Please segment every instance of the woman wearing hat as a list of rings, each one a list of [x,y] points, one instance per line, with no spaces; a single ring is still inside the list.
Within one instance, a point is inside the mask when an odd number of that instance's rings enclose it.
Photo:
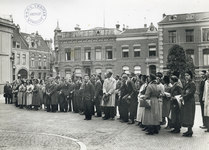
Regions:
[[[194,124],[195,110],[195,100],[194,95],[196,90],[196,86],[194,82],[193,80],[192,82],[193,76],[193,75],[191,71],[187,71],[185,74],[186,84],[183,90],[182,96],[183,100],[182,98],[181,116],[181,119],[182,127],[187,127],[188,129],[188,131],[184,133],[183,132],[183,136],[187,137],[191,137],[193,133],[192,128]]]

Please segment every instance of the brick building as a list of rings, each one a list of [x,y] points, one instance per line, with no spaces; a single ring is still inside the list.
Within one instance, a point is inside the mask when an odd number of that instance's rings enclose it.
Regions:
[[[81,30],[78,24],[75,28],[75,31],[65,32],[61,32],[58,23],[57,27],[54,31],[54,45],[56,53],[56,60],[55,67],[57,71],[61,77],[70,77],[74,71],[76,76],[82,76],[85,74],[100,73],[104,74],[108,69],[114,72],[117,70],[116,61],[117,61],[116,56],[116,37],[121,31],[117,28],[105,28],[99,27],[88,30]]]
[[[117,35],[116,42],[116,56],[117,62],[116,60],[117,68],[116,73],[120,75],[123,71],[123,70],[128,73],[129,72],[144,74],[157,73],[155,72],[159,70],[158,61],[159,61],[158,56],[158,33],[156,28],[151,22],[151,24],[148,28],[146,24],[145,24],[144,28],[126,29],[119,35]]]
[[[186,53],[186,54],[191,55],[192,59],[193,57],[194,65],[196,66],[196,70],[197,74],[200,70],[206,69],[206,71],[209,67],[209,12],[201,12],[199,13],[189,13],[185,14],[163,15],[163,19],[158,23],[159,27],[158,32],[159,30],[159,45],[160,71],[166,71],[166,63],[167,59],[168,51],[172,46],[173,44],[177,44],[183,47]]]

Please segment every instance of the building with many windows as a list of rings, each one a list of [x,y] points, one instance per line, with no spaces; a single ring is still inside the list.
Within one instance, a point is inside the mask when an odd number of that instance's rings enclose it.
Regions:
[[[126,29],[119,35],[117,35],[116,42],[116,56],[117,62],[116,60],[117,67],[116,74],[120,74],[124,71],[127,73],[134,72],[132,73],[147,74],[156,73],[157,70],[159,70],[158,61],[159,61],[158,56],[158,33],[156,28],[151,22],[151,24],[148,28],[146,24],[145,24],[144,28]]]
[[[51,76],[50,62],[51,56],[51,52],[52,50],[50,49],[52,44],[52,40],[49,40],[45,41],[42,37],[42,36],[38,34],[38,32],[30,34],[26,33],[21,33],[21,35],[26,42],[28,47],[29,57],[28,55],[29,61],[28,63],[29,67],[28,78],[32,78],[45,79],[46,76]]]
[[[61,32],[58,24],[57,27],[54,31],[55,32],[54,39],[54,45],[56,53],[56,60],[55,67],[57,71],[61,77],[71,77],[72,73],[74,72],[76,76],[82,76],[85,74],[100,73],[104,74],[108,69],[114,72],[117,70],[116,61],[116,37],[121,31],[117,28],[105,28],[99,27],[88,30],[81,30],[78,24],[75,28],[75,31],[65,32]]]
[[[12,82],[12,44],[13,30],[15,27],[13,23],[13,19],[12,16],[6,15],[2,16],[1,14],[0,19],[0,94],[4,93],[3,92],[4,85],[6,84],[6,81]]]
[[[193,59],[194,63],[197,72],[206,69],[206,71],[209,67],[209,12],[201,12],[199,13],[189,13],[185,14],[163,15],[163,19],[158,23],[159,27],[159,47],[160,71],[166,71],[166,63],[167,59],[168,51],[172,46],[172,45],[177,44],[183,47],[186,53],[186,54],[190,55]]]
[[[13,31],[12,49],[13,67],[12,67],[13,69],[12,74],[13,72],[13,80],[17,79],[18,78],[22,78],[26,79],[30,76],[28,76],[29,72],[29,54],[28,45],[22,36],[21,37],[20,28],[18,24]]]

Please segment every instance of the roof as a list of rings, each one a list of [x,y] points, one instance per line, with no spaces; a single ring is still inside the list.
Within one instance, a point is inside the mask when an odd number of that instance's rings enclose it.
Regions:
[[[122,34],[126,34],[139,33],[144,33],[148,31],[148,28],[136,28],[132,29],[124,29],[126,30],[121,33]]]
[[[19,32],[17,27],[15,27],[15,29],[13,31],[13,41],[20,42],[21,46],[21,49],[28,49],[28,45],[26,41],[24,39]]]
[[[21,33],[22,36],[26,42],[30,45],[30,42],[35,42],[36,45],[35,49],[44,50],[50,50],[50,49],[47,44],[43,39],[41,35],[36,34],[32,33],[32,34],[25,33]]]
[[[169,24],[173,23],[171,24],[176,23],[190,22],[203,21],[209,21],[209,12],[199,12],[197,13],[191,13],[179,14],[167,15],[157,24]]]

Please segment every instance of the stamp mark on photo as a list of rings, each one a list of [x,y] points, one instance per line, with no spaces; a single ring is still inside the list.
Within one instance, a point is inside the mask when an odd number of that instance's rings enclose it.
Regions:
[[[47,12],[44,6],[40,5],[40,4],[35,3],[30,5],[25,9],[24,15],[25,19],[29,24],[37,26],[35,25],[39,25],[42,24],[45,20],[47,16]]]

